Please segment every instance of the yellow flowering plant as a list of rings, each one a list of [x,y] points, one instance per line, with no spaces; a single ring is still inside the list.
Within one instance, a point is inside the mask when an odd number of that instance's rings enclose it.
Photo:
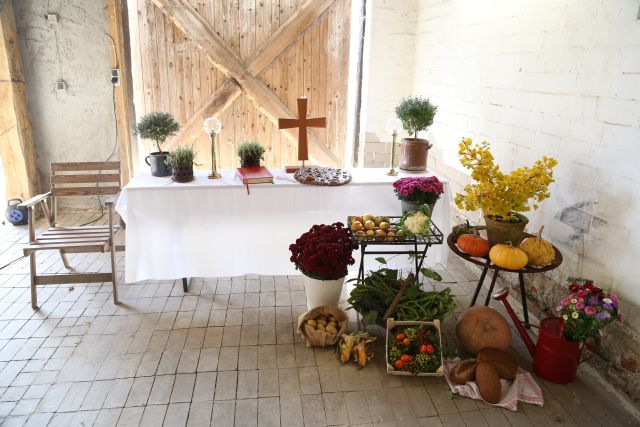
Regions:
[[[541,159],[536,161],[532,167],[521,167],[508,174],[501,172],[491,153],[489,144],[485,141],[479,144],[474,144],[470,138],[463,138],[459,145],[459,157],[462,165],[472,171],[471,176],[476,183],[464,186],[464,194],[456,194],[455,203],[461,209],[472,211],[481,209],[485,215],[506,222],[518,222],[519,218],[512,212],[523,212],[538,208],[538,203],[551,196],[547,187],[553,182],[553,167],[557,165],[557,160],[545,156]]]

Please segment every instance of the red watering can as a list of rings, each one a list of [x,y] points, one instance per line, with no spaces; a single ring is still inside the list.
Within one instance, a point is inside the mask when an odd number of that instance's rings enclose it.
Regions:
[[[531,338],[507,300],[509,289],[505,288],[493,295],[494,299],[502,302],[529,351],[533,357],[533,369],[536,374],[545,380],[557,384],[569,384],[575,380],[577,369],[580,362],[582,347],[580,342],[568,341],[564,336],[564,321],[558,317],[550,317],[541,321],[537,345]]]

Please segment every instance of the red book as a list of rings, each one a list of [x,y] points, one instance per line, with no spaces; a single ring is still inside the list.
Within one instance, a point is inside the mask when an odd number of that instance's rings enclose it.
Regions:
[[[237,168],[236,175],[241,179],[247,190],[247,194],[249,194],[249,184],[268,183],[273,183],[273,177],[269,170],[262,166],[257,167],[253,167]]]

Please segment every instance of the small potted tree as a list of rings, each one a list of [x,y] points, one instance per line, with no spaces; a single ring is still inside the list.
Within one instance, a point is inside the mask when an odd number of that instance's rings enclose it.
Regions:
[[[170,113],[158,112],[153,112],[142,117],[136,127],[136,131],[143,139],[150,139],[154,141],[159,151],[150,153],[150,155],[145,158],[145,162],[151,167],[151,175],[159,177],[163,177],[171,175],[171,170],[167,163],[167,157],[169,153],[161,151],[161,145],[165,142],[168,137],[176,134],[180,127],[178,123]]]
[[[428,141],[417,137],[418,132],[426,130],[432,123],[437,110],[437,107],[429,102],[429,100],[420,96],[403,98],[395,110],[397,117],[401,120],[403,127],[408,133],[413,135],[413,137],[403,138],[400,147],[400,169],[411,171],[422,171],[426,170],[428,150],[433,146]]]
[[[238,146],[237,153],[240,159],[241,167],[256,167],[260,166],[260,160],[264,160],[264,155],[265,149],[262,145],[257,142],[251,141],[245,141]]]
[[[173,180],[177,182],[188,182],[194,180],[193,165],[194,165],[195,153],[192,147],[178,147],[167,156],[167,165],[171,167]]]

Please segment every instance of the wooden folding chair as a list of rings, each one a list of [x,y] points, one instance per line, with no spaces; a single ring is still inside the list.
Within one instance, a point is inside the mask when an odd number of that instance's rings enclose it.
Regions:
[[[51,191],[34,197],[19,205],[30,208],[28,220],[29,243],[23,250],[25,256],[29,256],[30,266],[31,300],[33,309],[37,309],[37,285],[112,282],[114,303],[118,304],[116,273],[114,233],[119,229],[119,225],[114,225],[114,208],[116,197],[105,202],[108,209],[108,225],[96,226],[58,227],[56,221],[56,198],[66,196],[116,196],[120,191],[120,162],[77,162],[73,163],[51,163]],[[66,257],[66,253],[84,253],[99,252],[104,253],[109,251],[111,256],[111,273],[80,273],[73,271]],[[36,252],[42,250],[57,250],[65,267],[72,272],[58,274],[38,275],[36,269]],[[39,204],[42,209],[49,226],[45,231],[36,236],[35,229],[35,209]]]

